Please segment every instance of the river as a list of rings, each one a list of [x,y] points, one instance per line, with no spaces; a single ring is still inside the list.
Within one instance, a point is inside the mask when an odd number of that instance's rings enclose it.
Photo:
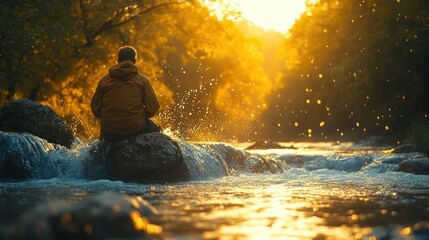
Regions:
[[[422,153],[392,154],[387,148],[347,143],[282,143],[294,148],[259,150],[249,150],[250,153],[284,163],[284,172],[279,174],[265,173],[257,174],[244,171],[236,171],[227,175],[221,175],[209,158],[194,145],[182,142],[181,146],[186,155],[194,155],[192,162],[188,161],[188,165],[200,170],[193,172],[193,180],[174,184],[140,184],[102,179],[93,181],[83,179],[79,173],[79,156],[87,151],[87,145],[75,147],[68,171],[52,178],[0,183],[0,238],[18,239],[23,236],[42,239],[73,238],[56,232],[64,222],[70,222],[85,213],[87,218],[94,218],[91,225],[83,225],[81,238],[98,239],[112,238],[117,239],[337,239],[429,239],[429,176],[396,172],[397,165],[405,159],[427,159]],[[145,235],[133,220],[134,228],[129,228],[121,217],[134,216],[133,205],[143,204],[144,200],[155,209],[146,226],[152,227],[154,235]],[[59,224],[53,224],[56,213],[63,211],[72,213],[60,215]],[[219,155],[223,153],[222,146],[231,147],[227,144],[216,143]],[[240,152],[247,144],[235,144],[233,148]],[[116,219],[111,216],[120,212],[125,212]],[[132,203],[131,209],[126,205],[127,201]],[[66,156],[70,162],[70,152]],[[72,211],[81,213],[73,215]]]

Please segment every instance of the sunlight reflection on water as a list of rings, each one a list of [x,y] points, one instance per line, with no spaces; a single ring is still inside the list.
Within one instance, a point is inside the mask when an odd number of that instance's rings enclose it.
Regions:
[[[151,200],[158,209],[163,209],[158,224],[165,226],[165,230],[174,236],[193,236],[206,239],[330,239],[359,239],[370,234],[372,230],[369,226],[386,225],[417,220],[424,217],[415,215],[411,218],[410,213],[417,210],[408,204],[400,207],[404,210],[398,212],[398,196],[393,190],[372,188],[367,186],[336,184],[297,180],[289,181],[278,176],[266,176],[261,182],[261,176],[241,176],[239,177],[227,177],[209,182],[196,182],[190,185],[176,186],[154,194]],[[173,197],[181,200],[172,202],[168,199]]]
[[[306,218],[305,213],[299,210],[305,208],[308,203],[304,201],[295,201],[291,196],[294,194],[288,189],[280,188],[277,186],[269,186],[260,191],[256,191],[253,189],[248,189],[250,195],[247,199],[243,199],[243,206],[239,208],[223,211],[219,211],[211,215],[209,219],[236,219],[238,223],[231,225],[224,225],[215,231],[206,233],[204,236],[208,238],[214,238],[220,236],[241,236],[244,238],[260,239],[269,238],[284,238],[286,234],[290,237],[294,236],[301,237],[311,237],[316,236],[309,226],[315,226],[320,224],[321,220],[317,218]]]
[[[82,181],[57,179],[14,184],[5,184],[4,196],[11,196],[11,201],[7,205],[31,206],[33,200],[28,203],[18,203],[14,200],[35,197],[40,200],[59,198],[79,202],[84,198],[105,191],[127,194],[146,200],[160,212],[151,222],[157,226],[161,226],[166,239],[368,239],[372,236],[388,239],[402,239],[410,234],[416,226],[426,226],[428,221],[429,197],[429,188],[419,186],[406,178],[412,178],[424,183],[427,176],[420,177],[401,173],[387,173],[371,180],[364,180],[369,177],[358,173],[346,173],[337,171],[321,170],[317,171],[291,170],[287,174],[267,175],[250,174],[168,185],[146,185],[106,181]],[[393,178],[405,185],[391,184]]]

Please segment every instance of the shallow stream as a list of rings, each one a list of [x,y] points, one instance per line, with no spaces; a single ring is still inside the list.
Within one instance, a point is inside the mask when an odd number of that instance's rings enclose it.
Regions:
[[[153,236],[140,235],[141,237],[161,239],[429,239],[429,176],[396,172],[397,165],[404,159],[426,159],[421,153],[392,154],[385,149],[357,146],[349,144],[336,145],[329,143],[322,144],[295,144],[295,149],[253,150],[251,153],[281,161],[289,168],[284,173],[278,174],[265,173],[259,174],[238,171],[229,176],[219,176],[215,170],[196,177],[192,181],[173,184],[140,184],[106,180],[89,181],[78,177],[76,173],[48,179],[39,179],[17,182],[0,182],[0,226],[4,238],[11,235],[11,226],[30,221],[27,216],[38,211],[48,204],[52,210],[56,205],[67,203],[71,205],[90,209],[84,202],[97,197],[101,203],[112,201],[111,197],[103,195],[105,192],[114,193],[116,198],[144,199],[158,211],[150,219],[151,223],[160,227],[159,235]],[[97,238],[111,234],[102,225],[85,227],[87,234]],[[137,226],[135,231],[124,229],[119,235],[121,239],[139,239]],[[198,168],[208,168],[213,166],[205,159],[195,163]],[[49,217],[41,217],[38,222],[50,222]],[[186,151],[198,151],[192,147]],[[13,231],[25,231],[16,227]],[[241,150],[241,145],[234,148]]]

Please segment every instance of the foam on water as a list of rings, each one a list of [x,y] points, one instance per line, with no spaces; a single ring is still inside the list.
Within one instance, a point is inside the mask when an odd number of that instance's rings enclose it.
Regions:
[[[221,177],[226,175],[226,173],[224,165],[217,156],[218,156],[214,150],[206,148],[203,146],[193,144],[189,144],[183,141],[178,141],[179,144],[182,151],[182,154],[187,164],[190,171],[191,177],[196,180],[211,178]]]
[[[303,170],[317,174],[326,170],[333,175],[339,174],[346,176],[350,173],[356,172],[369,178],[376,178],[379,174],[388,173],[394,175],[393,179],[398,179],[406,173],[395,173],[398,166],[403,160],[427,159],[422,153],[394,154],[384,150],[362,150],[363,146],[358,146],[359,150],[355,149],[357,145],[352,145],[348,143],[338,145],[330,143],[311,144],[292,144],[301,147],[292,149],[279,149],[246,151],[225,143],[188,143],[184,141],[177,140],[193,180],[213,179],[225,176],[250,172],[256,172],[255,168],[267,163],[271,164],[269,168],[263,168],[259,172],[266,171],[280,173],[285,172],[291,174],[295,171]],[[79,179],[84,179],[84,161],[91,161],[91,151],[98,141],[88,143],[76,141],[71,149],[48,143],[44,140],[27,133],[20,134],[6,133],[1,141],[8,146],[7,151],[11,152],[19,158],[23,158],[22,164],[32,171],[32,179],[68,178]],[[423,177],[412,174],[410,178],[419,179]]]

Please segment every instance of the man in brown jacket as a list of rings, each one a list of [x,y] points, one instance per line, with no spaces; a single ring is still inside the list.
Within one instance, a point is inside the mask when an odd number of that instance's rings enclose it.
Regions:
[[[153,89],[147,77],[141,74],[136,64],[137,51],[129,46],[119,48],[118,55],[118,64],[113,66],[109,70],[109,74],[105,75],[99,82],[91,101],[91,110],[96,117],[101,119],[101,139],[110,141],[119,140],[131,136],[137,135],[141,133],[158,132],[161,130],[160,126],[149,119],[154,116],[158,111],[160,106]]]

